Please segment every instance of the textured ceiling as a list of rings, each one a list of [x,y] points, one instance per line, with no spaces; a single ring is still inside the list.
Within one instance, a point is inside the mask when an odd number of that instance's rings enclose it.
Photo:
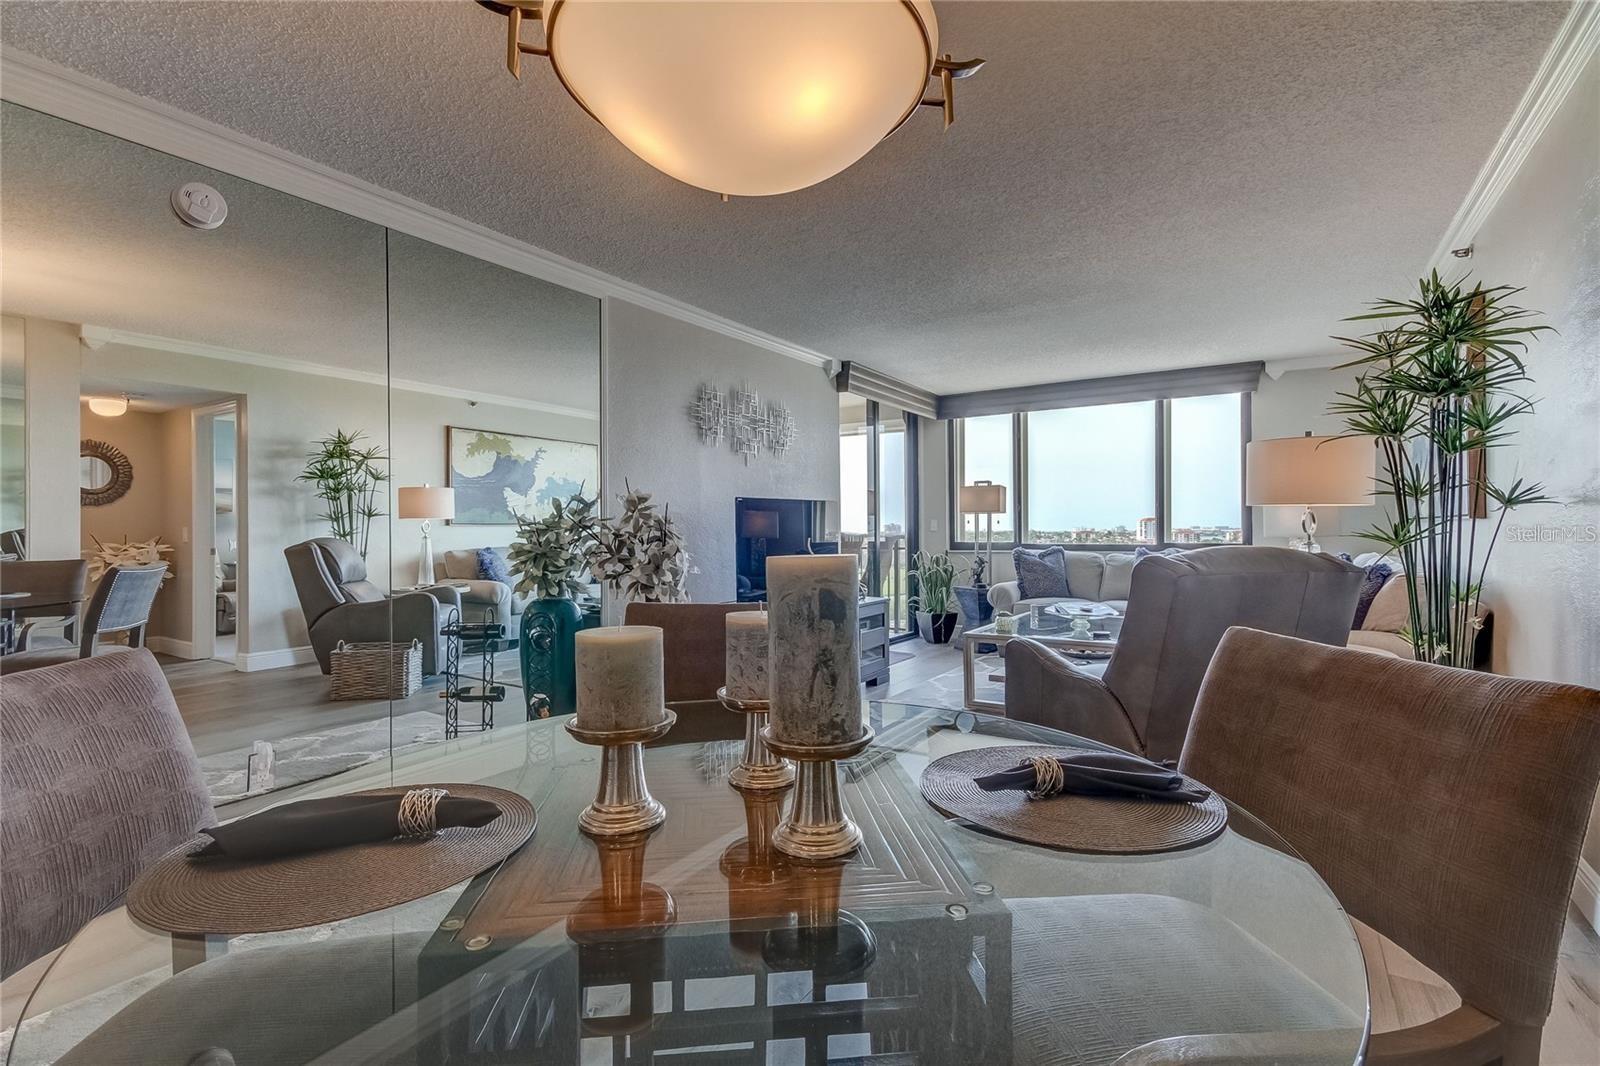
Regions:
[[[998,3],[939,0],[942,44],[959,58],[982,54],[990,65],[959,88],[957,125],[945,135],[928,111],[839,177],[791,196],[724,203],[647,168],[586,117],[536,60],[517,84],[502,67],[503,22],[471,3],[6,3],[0,28],[9,43],[640,284],[838,358],[856,358],[940,392],[1255,358],[1289,358],[1326,352],[1339,318],[1406,284],[1424,265],[1528,84],[1566,9],[1565,3]]]

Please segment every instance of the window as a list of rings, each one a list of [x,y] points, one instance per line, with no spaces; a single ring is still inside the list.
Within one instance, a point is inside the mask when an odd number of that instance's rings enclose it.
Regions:
[[[995,518],[996,541],[1011,542],[1013,529],[1023,529],[1023,544],[1083,546],[1242,543],[1245,539],[1242,500],[1242,456],[1249,397],[1241,392],[955,419],[952,423],[952,501],[957,487],[981,479],[1018,487],[1007,496],[1012,513]],[[982,519],[952,513],[952,528],[959,530],[956,547],[965,549],[982,542]]]
[[[1151,544],[1157,540],[1156,401],[1033,412],[1025,417],[1026,463],[1026,542],[1036,544]]]
[[[1013,458],[1013,416],[1001,414],[956,420],[953,424],[956,438],[955,486],[961,486],[983,480],[1007,487],[1007,505],[1012,505],[1016,497]],[[956,515],[954,521],[960,524],[962,542],[974,543],[984,535],[985,515]],[[1011,513],[993,515],[993,530],[996,542],[1010,542],[1014,528]]]

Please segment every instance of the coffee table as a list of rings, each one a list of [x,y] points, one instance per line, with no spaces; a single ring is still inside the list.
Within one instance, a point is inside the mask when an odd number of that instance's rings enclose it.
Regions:
[[[966,631],[963,636],[964,705],[971,710],[1004,710],[1004,703],[979,699],[976,694],[977,648],[981,645],[992,645],[1002,648],[1012,640],[1022,638],[1034,640],[1084,665],[1103,664],[1108,661],[1122,632],[1123,616],[1112,615],[1090,619],[1088,630],[1074,629],[1073,619],[1042,610],[1036,622],[1031,612],[1010,616],[1011,632],[1000,632],[1001,620]],[[1004,681],[1004,674],[995,674],[989,680]]]

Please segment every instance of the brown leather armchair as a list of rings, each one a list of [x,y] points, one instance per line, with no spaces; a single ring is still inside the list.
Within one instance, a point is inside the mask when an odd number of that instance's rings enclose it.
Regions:
[[[387,597],[367,576],[366,562],[350,544],[334,537],[316,538],[284,549],[307,626],[313,650],[324,675],[331,672],[331,653],[340,642],[422,643],[422,674],[437,674],[445,659],[444,638],[439,635],[450,607],[460,609],[459,591],[446,585]]]
[[[1079,667],[1039,643],[1013,639],[1006,647],[1006,716],[1083,735],[1158,760],[1176,759],[1182,749],[1199,686],[1217,645],[1229,626],[1243,626],[1337,646],[1346,644],[1363,576],[1362,570],[1328,555],[1264,546],[1227,546],[1194,550],[1175,556],[1147,556],[1134,567],[1126,617],[1112,657],[1103,669]]]

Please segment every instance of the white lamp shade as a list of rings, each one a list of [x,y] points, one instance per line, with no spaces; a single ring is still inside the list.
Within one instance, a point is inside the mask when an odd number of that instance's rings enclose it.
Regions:
[[[1372,438],[1302,436],[1251,441],[1246,448],[1246,504],[1250,506],[1358,506],[1371,504],[1375,471],[1375,450]]]
[[[958,494],[958,508],[961,514],[1000,514],[1006,512],[1006,486],[989,483],[978,483],[960,487]]]
[[[806,0],[746,0],[740,3],[670,0],[560,0],[546,15],[550,60],[563,84],[579,103],[634,154],[674,178],[713,192],[741,196],[775,195],[810,186],[851,166],[898,126],[923,97],[937,52],[938,31],[930,0]]]
[[[425,485],[418,487],[400,487],[397,492],[397,512],[400,519],[453,519],[455,515],[454,489],[447,487],[433,487]]]
[[[129,407],[129,398],[126,394],[115,396],[96,396],[87,398],[87,406],[92,413],[104,417],[119,417],[126,413]]]

